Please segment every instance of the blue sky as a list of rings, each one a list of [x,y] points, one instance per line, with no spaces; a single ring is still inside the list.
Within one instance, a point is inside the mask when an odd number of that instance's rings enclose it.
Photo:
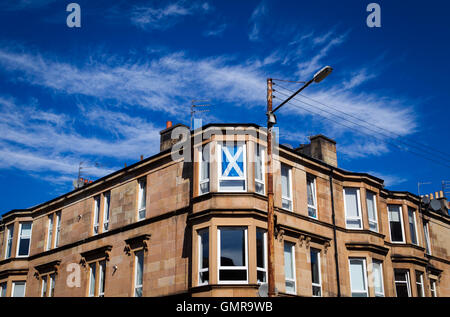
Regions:
[[[366,22],[368,1],[259,1],[208,1],[77,1],[81,8],[81,28],[68,28],[66,7],[71,1],[55,0],[1,0],[0,9],[0,214],[13,209],[30,207],[72,190],[72,181],[76,178],[79,162],[83,162],[84,176],[94,180],[139,160],[140,155],[150,156],[159,152],[159,132],[168,120],[189,125],[190,118],[189,107],[192,99],[209,99],[210,111],[202,115],[203,122],[241,122],[265,125],[266,77],[307,81],[322,66],[331,65],[335,70],[323,83],[311,85],[298,100],[283,107],[277,115],[281,141],[296,146],[307,141],[307,136],[321,133],[337,140],[339,167],[356,172],[367,172],[384,179],[387,188],[417,193],[417,182],[433,182],[422,186],[423,193],[441,189],[441,180],[449,180],[449,80],[449,4],[443,1],[377,1],[381,7],[381,28],[368,28]],[[275,104],[298,88],[298,84],[278,82]]]

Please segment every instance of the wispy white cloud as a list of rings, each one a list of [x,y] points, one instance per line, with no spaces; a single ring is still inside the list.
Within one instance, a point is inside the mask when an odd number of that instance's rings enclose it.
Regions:
[[[384,183],[386,187],[399,185],[408,181],[408,179],[407,178],[396,175],[385,173],[381,173],[377,171],[368,171],[367,174],[373,175],[384,180]]]
[[[207,37],[212,37],[221,36],[224,32],[227,27],[227,24],[225,23],[221,23],[223,24],[220,24],[210,28],[210,29],[203,32],[203,35]]]
[[[179,1],[165,5],[157,7],[152,4],[141,6],[134,6],[129,14],[131,23],[144,30],[151,30],[158,29],[156,30],[166,29],[180,22],[183,17],[194,15],[200,13],[206,13],[211,10],[211,6],[205,2],[202,3],[189,1]]]
[[[256,41],[260,40],[260,29],[262,25],[262,21],[265,17],[267,13],[267,4],[265,0],[264,0],[259,3],[259,4],[254,10],[249,20],[250,28],[250,30],[248,36],[250,41]]]

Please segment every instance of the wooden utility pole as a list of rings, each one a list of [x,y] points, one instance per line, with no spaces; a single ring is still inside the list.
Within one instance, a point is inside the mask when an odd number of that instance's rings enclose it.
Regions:
[[[273,168],[272,145],[272,132],[273,124],[270,120],[270,115],[272,112],[272,95],[273,91],[272,86],[272,80],[270,77],[267,81],[267,143],[268,169],[268,240],[268,296],[271,297],[275,296],[275,276],[274,263],[275,259],[274,254],[274,201],[273,178]]]

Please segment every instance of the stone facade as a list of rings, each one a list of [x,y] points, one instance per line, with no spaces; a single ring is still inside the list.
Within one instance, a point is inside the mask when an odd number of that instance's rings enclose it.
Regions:
[[[255,192],[255,144],[265,145],[264,134],[257,125],[208,125],[201,131],[193,131],[184,157],[173,159],[171,148],[163,147],[160,153],[52,200],[26,210],[13,210],[3,215],[0,225],[0,286],[6,287],[5,296],[12,296],[14,282],[26,281],[26,296],[41,297],[44,276],[54,275],[53,296],[89,296],[91,263],[104,263],[104,296],[135,296],[136,256],[139,251],[143,252],[142,296],[161,296],[184,293],[194,296],[258,296],[257,251],[256,230],[267,228],[267,195]],[[275,256],[275,273],[276,287],[280,296],[312,296],[311,248],[320,252],[320,275],[321,297],[352,296],[352,286],[349,259],[363,259],[365,263],[365,291],[368,296],[375,296],[375,283],[372,263],[376,260],[382,262],[382,288],[384,296],[397,296],[394,270],[399,269],[409,272],[409,294],[414,297],[419,296],[415,273],[423,273],[421,284],[426,297],[432,296],[432,288],[437,296],[450,296],[449,256],[450,252],[450,216],[427,208],[416,195],[405,192],[395,192],[385,189],[382,180],[367,174],[348,172],[337,167],[335,142],[323,136],[312,137],[313,148],[306,146],[294,150],[280,145],[274,157],[274,182],[276,225]],[[220,251],[219,230],[229,228],[245,228],[246,242],[245,283],[228,283],[220,278],[221,263],[218,259]],[[245,144],[245,191],[233,192],[220,189],[219,175],[221,166],[216,159],[220,156],[218,144],[237,141]],[[347,224],[344,188],[358,188],[361,228],[349,229]],[[287,241],[294,245],[295,270],[295,292],[286,292],[284,245]],[[208,229],[208,284],[199,282],[200,243],[198,231]],[[402,228],[404,241],[397,243],[391,241],[388,205],[401,206]],[[208,178],[209,192],[200,194],[200,183],[199,147],[209,146],[211,156]],[[291,167],[292,211],[282,208],[282,180],[280,172],[281,163]],[[18,256],[20,224],[32,222],[31,240],[28,255]],[[316,218],[308,214],[307,177],[315,177]],[[375,195],[377,231],[370,229],[366,196],[370,193]],[[145,179],[145,219],[139,219],[139,183]],[[105,217],[103,210],[107,204],[104,193],[109,193],[109,221],[107,230],[102,227]],[[410,231],[408,209],[415,210],[415,242]],[[94,232],[96,198],[100,201],[98,234]],[[425,250],[427,238],[424,230],[424,222],[429,232],[430,251]],[[167,142],[167,134],[173,130],[169,127],[161,133],[161,140]],[[9,230],[13,227],[12,243],[8,244]],[[61,215],[60,227],[56,225],[57,213]],[[49,229],[51,214],[53,221],[50,236]],[[97,275],[96,289],[100,286]],[[103,295],[96,291],[94,296]],[[264,188],[267,193],[267,179]],[[6,256],[10,248],[11,256]]]

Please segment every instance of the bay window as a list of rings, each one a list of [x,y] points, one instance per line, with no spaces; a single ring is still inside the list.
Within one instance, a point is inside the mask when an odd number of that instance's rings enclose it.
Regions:
[[[218,278],[219,284],[231,283],[240,284],[244,284],[248,282],[248,248],[247,227],[219,227],[218,230],[218,273],[219,277]]]
[[[362,258],[350,258],[349,261],[350,274],[351,290],[352,297],[368,297],[367,275],[366,264],[366,260]]]
[[[292,211],[293,210],[292,193],[292,169],[288,166],[282,163],[281,166],[281,174],[282,196],[282,208]]]
[[[403,230],[403,226],[402,207],[398,205],[388,205],[389,226],[390,230],[391,242],[403,243],[405,242],[404,237]]]
[[[315,177],[308,175],[307,178],[307,197],[308,211],[308,215],[313,218],[317,218],[317,203],[316,188],[316,184]]]
[[[230,145],[229,143],[218,144],[218,173],[219,191],[224,192],[241,192],[246,191],[246,147],[244,142],[235,142]]]
[[[346,219],[346,228],[351,229],[363,229],[361,214],[360,193],[359,188],[344,188],[344,204]]]
[[[30,247],[32,228],[32,222],[21,222],[19,228],[19,239],[17,252],[17,256],[19,257],[28,256]]]
[[[370,191],[366,191],[366,203],[368,215],[369,229],[375,232],[378,232],[377,210],[376,198],[376,194]]]

